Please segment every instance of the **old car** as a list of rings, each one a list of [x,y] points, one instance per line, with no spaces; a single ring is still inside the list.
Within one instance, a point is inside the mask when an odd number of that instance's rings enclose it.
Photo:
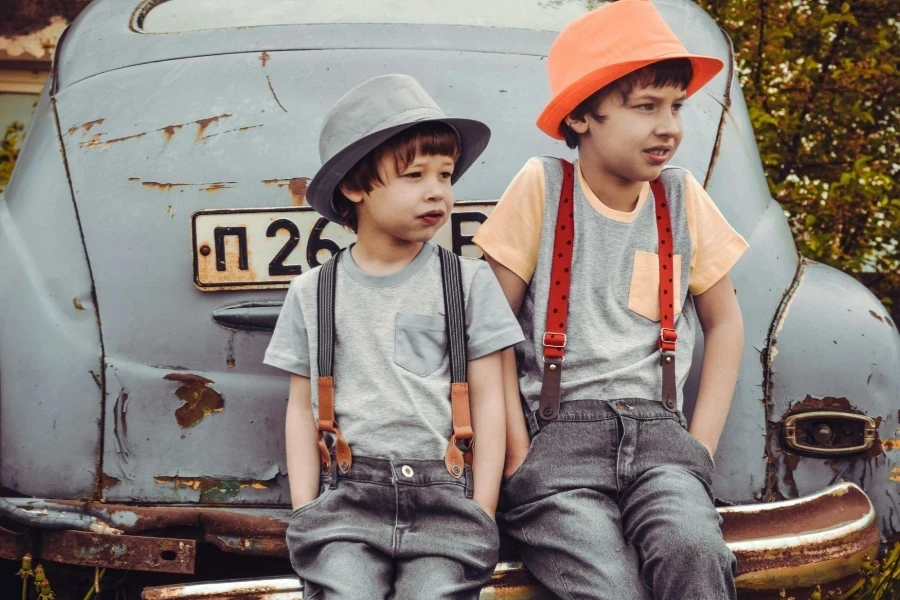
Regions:
[[[131,579],[146,598],[250,597],[300,598],[300,583],[292,577],[283,537],[290,510],[282,434],[288,380],[261,361],[289,281],[352,240],[352,234],[321,218],[303,203],[306,183],[318,168],[317,135],[327,109],[350,87],[378,73],[413,74],[450,115],[481,119],[494,130],[490,148],[455,188],[459,206],[437,241],[461,254],[479,256],[472,235],[522,164],[532,155],[571,155],[532,124],[548,94],[545,55],[559,28],[600,3],[593,1],[481,0],[337,0],[253,2],[249,0],[95,0],[64,33],[15,172],[0,204],[0,478],[3,488],[0,557],[19,562],[27,552],[46,565],[107,568],[147,574]],[[727,37],[701,9],[687,0],[658,0],[657,7],[692,52],[720,57],[728,66],[684,107],[687,135],[673,162],[691,170],[751,248],[731,272],[745,323],[745,348],[733,403],[716,457],[714,492],[720,500],[724,537],[738,557],[738,586],[745,597],[775,595],[787,588],[800,599],[818,587],[847,589],[857,582],[860,565],[900,531],[900,422],[900,334],[881,303],[851,276],[799,256],[782,208],[770,197]],[[510,547],[485,598],[546,598],[522,568]],[[700,360],[694,360],[686,413],[695,394]],[[255,574],[267,578],[209,583],[214,580]]]

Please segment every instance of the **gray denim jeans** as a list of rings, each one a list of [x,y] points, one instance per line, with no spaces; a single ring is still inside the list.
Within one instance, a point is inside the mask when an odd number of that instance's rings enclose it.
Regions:
[[[293,568],[304,582],[304,598],[312,600],[417,599],[476,600],[479,596],[481,587],[489,580],[498,560],[499,532],[495,523],[472,498],[473,488],[471,471],[467,466],[464,477],[456,479],[449,474],[443,461],[431,460],[392,461],[355,456],[349,472],[344,474],[333,468],[333,475],[323,475],[318,498],[294,511],[287,532],[287,543]]]
[[[531,448],[523,464],[504,482],[501,528],[517,541],[525,565],[537,579],[563,600],[587,599],[632,600],[641,598],[706,600],[735,599],[735,558],[724,542],[710,487],[714,464],[706,448],[687,431],[684,415],[667,411],[658,401],[624,399],[612,401],[588,400],[563,402],[557,420],[546,422],[532,414],[528,418]]]

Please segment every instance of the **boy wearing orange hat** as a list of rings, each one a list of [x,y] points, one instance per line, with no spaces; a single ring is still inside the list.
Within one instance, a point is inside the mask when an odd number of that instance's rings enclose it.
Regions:
[[[507,395],[508,441],[503,523],[506,533],[518,541],[525,566],[560,598],[735,598],[735,558],[723,541],[711,490],[713,455],[726,420],[744,342],[740,311],[728,272],[747,248],[688,170],[665,166],[681,141],[683,129],[679,114],[683,102],[723,68],[720,59],[689,54],[649,0],[619,0],[585,15],[563,30],[549,51],[548,66],[553,98],[538,119],[539,129],[579,150],[576,165],[554,158],[532,158],[524,165],[474,239],[487,256],[524,331],[526,341],[517,346],[518,378],[525,419],[515,393]],[[680,409],[698,325],[703,327],[705,346],[698,395],[690,430]],[[516,360],[508,353],[503,359],[508,381],[514,377]]]

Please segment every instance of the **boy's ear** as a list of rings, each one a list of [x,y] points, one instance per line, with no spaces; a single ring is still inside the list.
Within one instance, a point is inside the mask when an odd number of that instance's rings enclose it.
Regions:
[[[571,113],[565,117],[564,121],[567,126],[577,134],[581,135],[587,133],[589,129],[589,126],[586,115],[579,118],[574,116],[575,115]]]
[[[341,192],[346,198],[352,202],[357,203],[361,202],[363,199],[365,194],[360,190],[356,190],[349,188],[346,184],[342,184],[340,187]]]

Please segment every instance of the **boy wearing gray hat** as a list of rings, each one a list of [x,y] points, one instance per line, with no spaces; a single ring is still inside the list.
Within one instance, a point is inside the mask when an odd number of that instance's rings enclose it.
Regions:
[[[447,117],[412,77],[388,74],[368,81],[344,95],[325,119],[319,143],[323,166],[308,187],[307,202],[324,216],[357,232],[357,242],[322,266],[297,277],[290,286],[264,362],[292,373],[286,419],[286,452],[294,512],[286,535],[292,565],[305,584],[305,597],[326,599],[393,598],[476,599],[496,566],[499,541],[494,518],[505,453],[505,417],[499,352],[523,340],[522,332],[486,262],[459,257],[428,242],[448,218],[454,202],[451,186],[483,152],[491,133],[482,122]]]

